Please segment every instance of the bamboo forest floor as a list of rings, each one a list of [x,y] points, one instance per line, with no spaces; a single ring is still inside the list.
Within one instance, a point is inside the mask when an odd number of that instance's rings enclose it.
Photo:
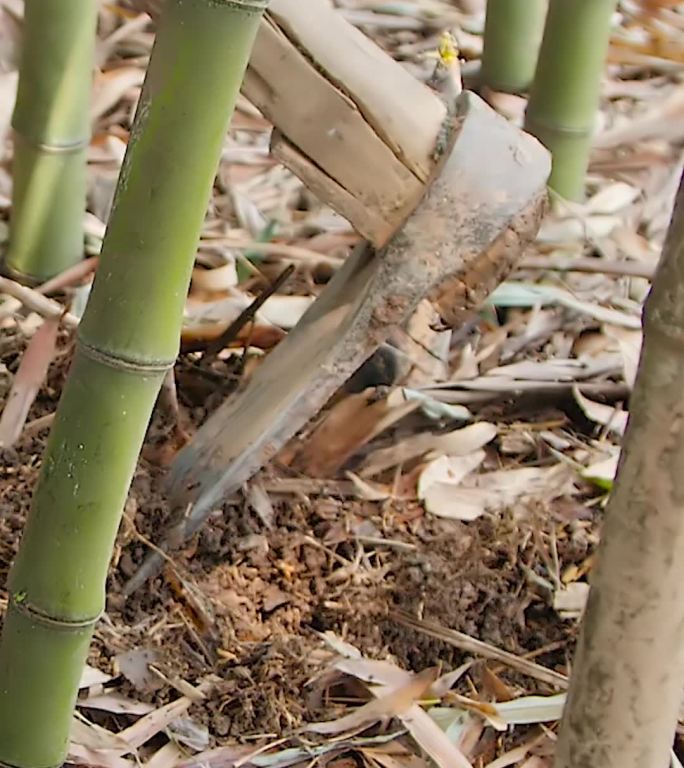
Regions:
[[[613,476],[641,342],[640,311],[663,241],[682,164],[684,131],[684,14],[670,3],[655,15],[641,15],[642,4],[625,0],[611,50],[585,203],[551,212],[518,270],[465,330],[435,330],[429,306],[421,306],[406,333],[397,336],[407,367],[368,364],[247,488],[226,503],[182,551],[168,558],[161,574],[129,597],[122,591],[169,518],[164,479],[174,455],[203,421],[289,331],[357,240],[353,230],[267,155],[270,126],[249,104],[241,100],[224,152],[193,277],[174,391],[166,389],[156,408],[128,501],[110,573],[106,613],[97,628],[72,734],[69,762],[111,768],[198,766],[380,766],[384,768],[472,765],[478,768],[548,768],[604,507]],[[40,466],[41,455],[73,350],[73,332],[42,321],[43,294],[21,295],[4,283],[0,288],[0,445],[0,584],[5,583]],[[88,251],[97,254],[152,39],[150,22],[110,4],[101,11],[89,175]],[[481,49],[482,2],[338,0],[338,9],[422,79],[430,75],[441,33],[449,28],[459,42],[465,79],[475,73]],[[0,134],[8,139],[21,1],[0,0]],[[220,355],[207,360],[206,348],[290,262],[296,271]],[[91,277],[70,277],[51,296],[80,317]],[[11,186],[11,143],[5,140],[0,172],[0,237],[6,240]],[[489,93],[489,102],[519,125],[524,98]]]

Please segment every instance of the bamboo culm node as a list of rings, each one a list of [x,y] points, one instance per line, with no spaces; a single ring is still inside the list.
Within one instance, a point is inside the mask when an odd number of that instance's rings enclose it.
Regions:
[[[539,139],[552,153],[553,167],[548,186],[566,200],[579,201],[583,199],[590,148],[599,104],[601,79],[609,43],[612,19],[618,0],[549,0],[543,38],[525,118],[525,128]]]

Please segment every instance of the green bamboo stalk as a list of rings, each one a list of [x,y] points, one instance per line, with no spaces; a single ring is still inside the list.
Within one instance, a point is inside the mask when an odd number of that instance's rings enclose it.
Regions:
[[[17,97],[12,121],[15,139],[13,174],[14,185],[9,247],[5,260],[5,270],[24,282],[33,283],[46,280],[82,259],[84,243],[83,222],[86,194],[86,155],[90,134],[90,102],[98,5],[97,0],[26,0],[23,44]]]
[[[548,4],[548,0],[488,0],[486,11],[481,77],[482,84],[495,90],[511,93],[519,93],[527,90],[533,81],[539,49],[542,39]]]
[[[120,516],[155,399],[166,371],[173,365],[178,349],[182,315],[193,262],[222,144],[266,0],[168,0],[164,10],[120,178],[93,290],[80,329],[75,359],[59,405],[21,545],[9,578],[9,607],[0,642],[0,763],[21,768],[49,768],[60,765],[65,757],[73,708],[92,630],[103,609],[105,579]]]
[[[560,196],[569,200],[582,201],[591,142],[599,102],[601,76],[608,48],[612,16],[618,0],[550,0],[549,8],[537,67],[526,114],[525,127],[541,141],[553,154],[553,167],[549,185]]]

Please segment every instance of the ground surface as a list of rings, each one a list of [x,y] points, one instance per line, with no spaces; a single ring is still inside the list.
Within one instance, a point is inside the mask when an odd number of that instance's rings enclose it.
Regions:
[[[559,693],[567,675],[598,537],[606,486],[610,484],[639,350],[641,305],[662,244],[681,167],[684,14],[667,9],[659,19],[632,15],[638,4],[625,3],[622,24],[614,34],[596,145],[588,178],[588,204],[551,213],[521,269],[468,330],[435,332],[429,308],[422,307],[409,329],[412,370],[399,379],[370,368],[346,390],[249,487],[228,502],[151,583],[127,597],[123,592],[171,515],[165,480],[173,454],[294,323],[356,239],[351,229],[267,156],[269,126],[247,103],[241,103],[224,153],[189,299],[175,394],[158,402],[125,512],[109,577],[107,611],[96,632],[69,759],[77,763],[123,768],[139,760],[160,768],[180,765],[304,765],[329,761],[386,766],[425,764],[436,736],[399,717],[402,702],[376,687],[382,714],[371,723],[342,720],[325,734],[301,730],[306,724],[342,717],[370,698],[369,683],[411,686],[401,672],[459,673],[440,691],[421,689],[420,698],[474,766],[548,767],[557,717],[530,715],[523,725],[506,713],[506,700]],[[96,254],[152,36],[149,21],[107,7],[102,10],[96,131],[91,150],[89,248]],[[449,28],[460,45],[466,79],[476,68],[481,46],[482,4],[418,0],[396,4],[350,0],[337,4],[353,21],[423,80],[429,76],[442,32]],[[61,330],[55,345],[45,344],[41,353],[51,364],[16,442],[3,450],[0,465],[0,584],[16,551],[49,428],[73,350],[72,334]],[[0,306],[0,395],[5,403],[41,317],[8,295]],[[217,360],[202,361],[207,344],[292,258],[297,271],[246,331]],[[22,4],[5,0],[4,99],[11,103],[14,20]],[[522,118],[524,99],[488,93],[491,102],[515,122]],[[54,294],[78,315],[89,279]],[[7,214],[12,181],[6,161],[0,173],[0,205]],[[487,644],[474,651],[468,637]]]

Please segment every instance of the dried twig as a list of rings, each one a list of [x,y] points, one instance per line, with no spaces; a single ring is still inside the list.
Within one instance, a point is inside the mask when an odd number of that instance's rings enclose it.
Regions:
[[[40,285],[35,288],[35,291],[40,294],[45,295],[58,291],[70,286],[86,277],[95,271],[99,262],[99,256],[94,256],[81,261]]]
[[[268,299],[282,287],[295,270],[294,265],[289,265],[285,270],[246,307],[221,335],[209,343],[201,362],[206,365],[215,359],[217,355],[237,337],[241,329],[248,323],[253,320],[256,314]]]
[[[277,256],[299,262],[328,264],[337,268],[342,263],[342,259],[333,257],[304,247],[289,244],[273,242],[261,242],[244,238],[240,239],[234,238],[217,238],[205,237],[200,242],[200,247],[211,247],[220,246],[256,252],[268,256]]]
[[[526,675],[555,687],[566,689],[569,681],[568,677],[529,660],[503,650],[465,634],[442,626],[434,622],[418,620],[403,612],[395,611],[390,613],[390,618],[402,625],[452,645],[467,653],[472,653],[501,663]]]
[[[79,319],[71,313],[64,311],[64,307],[59,303],[43,295],[34,289],[22,285],[6,277],[0,277],[0,293],[4,293],[17,299],[27,308],[47,318],[61,318],[62,323],[71,330],[79,325]]]
[[[616,275],[621,276],[641,277],[651,280],[655,272],[656,265],[630,261],[612,261],[594,258],[550,259],[545,257],[526,257],[519,262],[519,269],[567,271]]]

